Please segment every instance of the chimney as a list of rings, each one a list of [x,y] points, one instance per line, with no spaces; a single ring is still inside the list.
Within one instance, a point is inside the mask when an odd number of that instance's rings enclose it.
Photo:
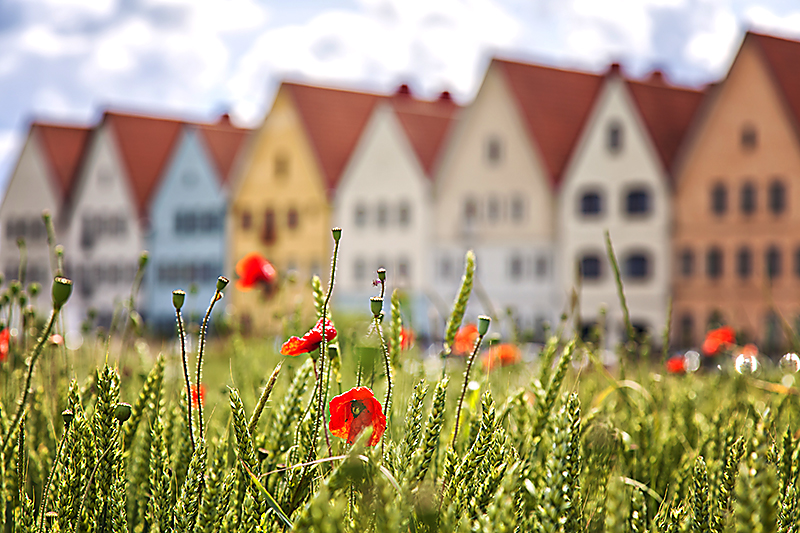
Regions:
[[[452,97],[450,92],[446,90],[445,90],[440,93],[438,100],[443,101],[449,102],[452,101]]]
[[[411,96],[411,91],[409,85],[404,83],[398,87],[397,92],[396,90],[396,95],[401,96]]]
[[[613,75],[620,76],[622,75],[621,68],[621,64],[618,62],[615,62],[611,63],[607,72],[607,75]]]

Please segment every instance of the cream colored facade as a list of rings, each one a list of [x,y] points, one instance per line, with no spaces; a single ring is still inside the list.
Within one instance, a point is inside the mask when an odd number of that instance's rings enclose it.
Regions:
[[[665,326],[670,277],[669,272],[670,242],[669,238],[670,194],[666,172],[625,81],[619,75],[609,74],[562,181],[559,202],[558,230],[559,268],[562,295],[566,296],[579,286],[580,317],[583,324],[598,322],[601,307],[606,309],[607,343],[613,347],[622,337],[624,329],[622,312],[615,281],[607,256],[604,233],[609,230],[620,267],[632,323],[658,339]],[[576,277],[582,260],[599,259],[599,277],[586,277],[578,284]]]

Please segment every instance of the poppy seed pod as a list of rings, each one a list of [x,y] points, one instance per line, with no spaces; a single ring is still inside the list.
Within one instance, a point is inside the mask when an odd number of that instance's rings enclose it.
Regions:
[[[138,265],[140,269],[143,269],[146,265],[148,261],[149,257],[149,255],[147,251],[142,251],[140,255]]]
[[[223,276],[219,276],[216,283],[216,289],[217,291],[221,291],[225,289],[229,282],[229,279]]]
[[[377,271],[378,279],[383,282],[384,281],[386,280],[386,269],[384,268],[379,268]]]
[[[10,292],[12,296],[16,296],[20,292],[21,288],[19,281],[15,280],[14,280],[10,283],[9,288]]]
[[[72,410],[68,409],[65,409],[62,413],[62,418],[66,429],[68,429],[71,423],[74,418],[74,414]]]
[[[478,332],[481,337],[487,334],[491,321],[491,317],[484,315],[480,315],[478,318]]]
[[[173,305],[176,310],[180,310],[184,304],[186,293],[182,290],[178,289],[173,291],[172,296],[173,294]]]
[[[332,228],[332,235],[335,241],[337,242],[341,239],[342,229],[338,227],[334,227],[336,228]]]
[[[383,298],[379,296],[375,296],[370,298],[370,308],[372,313],[374,317],[379,317],[382,311],[383,302]]]
[[[115,408],[114,413],[115,419],[121,423],[123,423],[129,419],[132,413],[132,408],[130,404],[126,403],[118,403]]]
[[[67,278],[59,276],[55,278],[52,287],[52,296],[54,307],[59,310],[68,300],[72,292],[73,282]]]

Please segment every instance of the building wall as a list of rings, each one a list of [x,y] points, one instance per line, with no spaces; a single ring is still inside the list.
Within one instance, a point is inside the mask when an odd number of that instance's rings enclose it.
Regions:
[[[767,335],[769,314],[773,305],[793,325],[800,312],[800,282],[797,253],[800,242],[800,158],[796,128],[769,71],[765,68],[758,49],[746,40],[722,86],[718,88],[713,104],[708,108],[678,176],[674,210],[675,218],[673,244],[674,262],[674,340],[683,344],[698,344],[711,318],[719,318],[764,345]],[[778,215],[770,211],[767,204],[769,186],[776,178],[786,185],[785,210]],[[742,246],[752,250],[752,274],[746,279],[737,276],[735,255]],[[765,253],[771,245],[781,252],[781,273],[770,281],[765,269]],[[743,213],[740,202],[742,187],[745,182],[753,183],[756,193],[755,211],[750,214]],[[727,211],[718,216],[711,208],[712,189],[719,183],[727,190]],[[708,275],[708,251],[717,246],[723,255],[722,275],[714,279]],[[688,274],[684,274],[680,256],[687,250],[694,254],[693,270]],[[755,131],[756,145],[749,149],[741,144],[744,127]]]
[[[619,341],[624,330],[623,318],[615,281],[607,256],[604,233],[609,231],[623,276],[624,289],[632,323],[645,328],[658,339],[665,325],[670,277],[669,270],[670,243],[669,239],[670,193],[663,167],[624,81],[615,75],[607,79],[562,182],[559,200],[559,269],[563,296],[569,295],[576,286],[580,287],[580,317],[583,322],[592,323],[598,320],[600,307],[607,310],[607,339],[610,345]],[[600,276],[595,279],[583,279],[579,285],[576,280],[579,261],[588,254],[600,258]],[[627,210],[628,194],[638,191],[647,192],[649,207],[646,213],[630,214]],[[647,275],[640,277],[626,269],[626,261],[634,255],[643,255],[647,260]],[[588,194],[598,194],[600,202],[599,213],[583,213],[582,199]],[[613,127],[619,132],[618,147],[609,146]]]
[[[435,287],[443,308],[449,308],[460,283],[464,253],[469,249],[475,249],[480,284],[491,300],[491,306],[473,297],[468,313],[472,316],[493,310],[502,315],[506,308],[511,308],[525,330],[543,321],[555,322],[561,310],[554,279],[554,198],[548,178],[501,71],[491,66],[475,101],[462,114],[444,158],[436,183],[434,226],[436,252],[434,256]],[[545,273],[538,276],[536,263],[544,266]],[[474,208],[473,216],[466,214],[470,203]]]
[[[284,279],[288,270],[296,273],[297,283],[285,284],[282,292],[268,302],[258,290],[246,292],[231,290],[231,301],[240,317],[248,324],[258,328],[279,328],[281,315],[288,313],[300,304],[308,316],[313,310],[308,282],[313,274],[318,274],[326,281],[332,245],[329,202],[314,152],[305,134],[302,124],[288,90],[282,88],[278,93],[272,109],[254,138],[240,175],[233,190],[232,201],[227,221],[230,238],[229,255],[233,264],[248,253],[254,251],[260,252],[273,263]],[[273,213],[274,229],[271,235],[264,235],[268,211]],[[297,225],[293,228],[289,227],[289,214],[292,209],[297,212]]]
[[[73,295],[67,308],[68,328],[72,330],[79,328],[89,309],[96,309],[101,322],[109,323],[116,307],[129,298],[144,240],[137,209],[133,202],[134,197],[126,173],[120,160],[112,131],[108,125],[100,125],[88,146],[86,160],[77,179],[69,208],[69,225],[65,237],[65,256],[68,273],[74,281]]]
[[[406,320],[411,321],[418,332],[428,331],[427,298],[425,294],[430,285],[431,197],[431,183],[419,163],[390,105],[379,105],[375,110],[344,173],[336,192],[333,215],[334,224],[344,229],[335,295],[340,310],[369,313],[369,297],[378,294],[372,285],[378,267],[387,268],[387,295],[398,287],[409,300]]]
[[[187,299],[183,312],[186,319],[202,317],[214,293],[217,277],[224,273],[226,197],[220,186],[220,181],[201,137],[195,129],[186,127],[166,169],[165,176],[154,196],[150,211],[147,245],[150,256],[144,288],[145,316],[150,327],[168,332],[175,324],[175,312],[172,302],[172,290],[179,289],[187,290]],[[216,308],[217,313],[222,309],[221,305]]]

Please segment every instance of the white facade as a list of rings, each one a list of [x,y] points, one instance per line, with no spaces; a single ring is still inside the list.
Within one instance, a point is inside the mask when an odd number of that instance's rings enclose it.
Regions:
[[[625,81],[617,75],[609,75],[600,94],[565,174],[559,198],[558,237],[560,283],[563,297],[579,285],[580,318],[584,326],[596,322],[601,308],[607,309],[607,340],[611,346],[621,339],[624,332],[623,318],[613,272],[607,257],[604,232],[609,231],[622,275],[627,303],[633,325],[659,337],[665,324],[669,286],[669,191],[667,174]],[[578,285],[576,278],[582,267],[582,278]]]
[[[76,181],[69,208],[69,223],[65,238],[65,254],[68,273],[74,281],[74,288],[68,311],[68,329],[78,329],[88,310],[95,309],[101,322],[108,324],[117,305],[121,305],[129,296],[143,245],[143,235],[134,194],[116,144],[114,131],[108,120],[96,129],[87,149],[86,158]]]
[[[369,297],[379,294],[371,281],[377,279],[376,270],[383,266],[387,271],[386,302],[384,308],[388,316],[390,295],[394,288],[399,288],[408,298],[405,310],[410,316],[403,317],[419,332],[428,332],[428,296],[430,279],[431,205],[431,185],[390,103],[383,103],[376,107],[342,176],[333,203],[332,223],[343,228],[335,295],[338,309],[369,313]]]
[[[476,252],[478,282],[468,310],[467,319],[474,321],[478,314],[492,314],[501,319],[510,309],[521,330],[531,332],[541,328],[544,322],[555,323],[561,311],[554,275],[554,198],[547,173],[522,120],[520,110],[500,68],[494,63],[489,69],[476,99],[462,114],[440,168],[436,183],[434,233],[435,237],[434,284],[444,311],[448,312],[460,284],[466,250],[472,249]]]

